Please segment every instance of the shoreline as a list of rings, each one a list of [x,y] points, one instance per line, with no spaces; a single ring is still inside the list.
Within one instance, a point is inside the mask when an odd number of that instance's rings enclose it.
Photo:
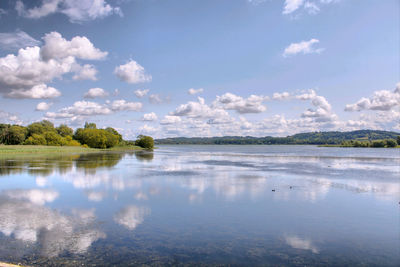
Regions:
[[[13,155],[36,154],[54,154],[69,153],[67,154],[74,153],[91,153],[102,152],[133,151],[146,150],[142,148],[137,146],[123,146],[106,149],[89,148],[73,146],[51,146],[29,145],[0,145],[0,156],[7,155]]]

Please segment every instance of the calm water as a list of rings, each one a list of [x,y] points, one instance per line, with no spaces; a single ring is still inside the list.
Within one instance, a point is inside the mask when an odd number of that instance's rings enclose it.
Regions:
[[[162,146],[154,152],[85,154],[79,155],[20,157],[0,160],[0,260],[41,266],[50,265],[80,266],[109,265],[267,265],[331,265],[344,266],[367,265],[400,266],[400,149],[338,148],[322,148],[311,146]]]

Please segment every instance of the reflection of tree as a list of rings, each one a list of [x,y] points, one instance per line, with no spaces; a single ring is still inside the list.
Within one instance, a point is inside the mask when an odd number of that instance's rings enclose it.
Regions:
[[[11,158],[0,158],[0,175],[9,175],[27,172],[31,175],[42,176],[50,176],[55,170],[62,174],[68,173],[75,166],[79,169],[83,169],[86,171],[90,170],[91,173],[95,172],[95,169],[103,167],[104,168],[110,168],[116,165],[121,160],[125,153],[117,152],[113,152],[111,153],[106,152],[102,153],[98,153],[62,155],[47,155],[19,156]]]
[[[154,153],[151,151],[138,151],[134,153],[136,157],[137,160],[142,161],[152,161],[154,157]]]
[[[95,172],[95,169],[100,168],[111,168],[115,166],[122,159],[124,155],[124,153],[116,152],[111,152],[109,153],[95,153],[83,154],[79,156],[80,157],[75,160],[76,167],[79,169],[83,169],[88,172],[93,173],[91,172]]]

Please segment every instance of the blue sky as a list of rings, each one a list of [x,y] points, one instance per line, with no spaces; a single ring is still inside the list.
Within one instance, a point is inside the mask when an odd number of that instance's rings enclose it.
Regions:
[[[99,127],[111,126],[121,131],[127,139],[140,134],[149,134],[156,137],[179,136],[215,136],[224,135],[283,136],[299,132],[314,131],[367,129],[400,130],[399,39],[399,2],[395,0],[380,1],[322,0],[235,0],[167,1],[155,0],[105,1],[71,0],[21,1],[1,0],[0,8],[0,122],[26,124],[47,118],[56,124],[65,123],[75,128],[82,126],[85,121],[96,122]]]

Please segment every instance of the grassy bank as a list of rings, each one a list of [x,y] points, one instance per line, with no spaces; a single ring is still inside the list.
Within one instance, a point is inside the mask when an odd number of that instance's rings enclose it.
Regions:
[[[352,146],[338,145],[333,145],[328,144],[324,145],[318,145],[318,147],[334,147],[349,148],[356,148],[354,147],[358,148],[356,146]],[[400,145],[399,145],[395,147],[375,147],[371,146],[365,147],[359,147],[362,148],[400,148]]]
[[[60,153],[88,153],[92,152],[111,151],[121,151],[136,150],[140,150],[143,148],[136,146],[118,146],[108,149],[102,149],[88,148],[76,146],[51,146],[29,145],[0,145],[0,155],[21,154],[32,154],[43,153],[47,154]]]

